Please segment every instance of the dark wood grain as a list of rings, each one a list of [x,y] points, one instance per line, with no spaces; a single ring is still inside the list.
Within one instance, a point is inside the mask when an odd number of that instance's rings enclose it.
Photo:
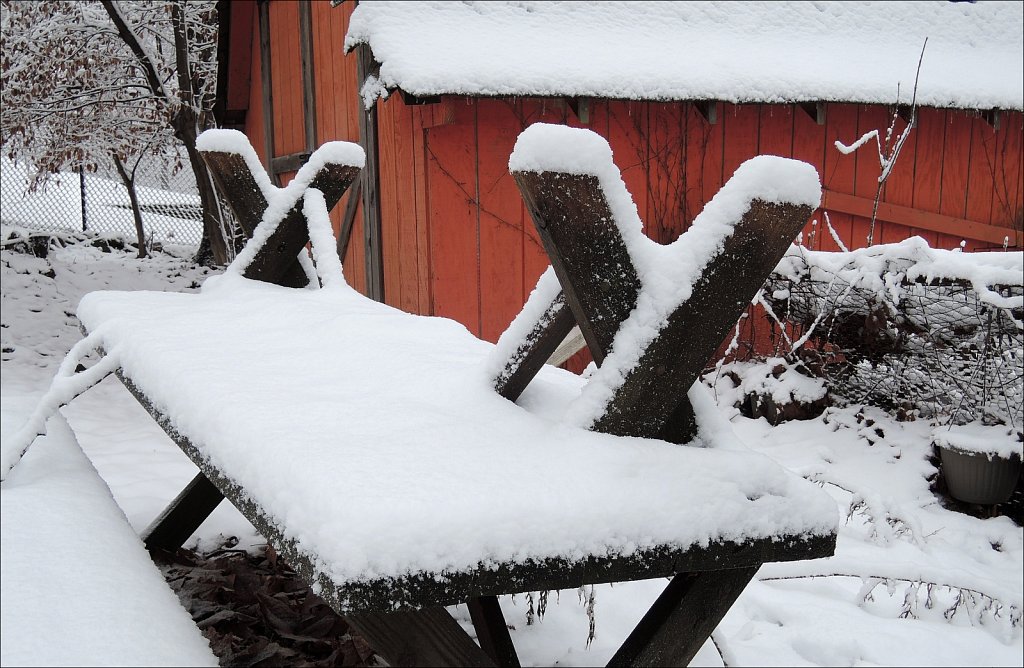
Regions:
[[[142,532],[141,537],[147,549],[160,549],[172,552],[180,548],[214,510],[225,497],[220,491],[201,471],[193,479],[152,523]]]
[[[520,663],[498,600],[496,596],[484,596],[470,599],[467,604],[480,646],[493,662],[498,666],[513,668],[519,668]]]
[[[528,385],[562,342],[575,325],[575,320],[571,311],[565,301],[563,292],[559,292],[545,310],[521,344],[506,363],[502,371],[494,382],[495,388],[499,395],[515,402]]]
[[[443,607],[429,607],[418,610],[404,610],[385,614],[371,613],[345,616],[351,626],[370,643],[374,650],[392,666],[494,666],[494,663]]]
[[[700,573],[685,573],[676,575],[609,662],[608,666],[687,666],[756,573],[759,565],[749,567]]]

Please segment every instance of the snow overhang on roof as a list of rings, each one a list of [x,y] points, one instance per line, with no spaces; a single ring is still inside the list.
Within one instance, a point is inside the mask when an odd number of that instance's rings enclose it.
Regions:
[[[362,94],[368,103],[396,88],[416,96],[457,95],[482,96],[555,96],[647,100],[713,100],[776,103],[822,101],[876,103],[910,103],[923,42],[928,37],[917,93],[917,104],[934,107],[1024,110],[1024,3],[1018,2],[599,2],[361,2],[355,9],[345,44],[346,51],[365,42],[380,65],[379,78],[369,80]]]

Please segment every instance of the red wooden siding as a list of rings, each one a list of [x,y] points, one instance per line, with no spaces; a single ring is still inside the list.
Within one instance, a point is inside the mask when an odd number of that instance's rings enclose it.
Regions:
[[[804,231],[803,242],[814,249],[835,250],[839,248],[826,228],[824,213],[847,248],[865,247],[880,168],[874,141],[845,156],[833,146],[836,140],[849,145],[869,130],[887,131],[891,110],[875,105],[825,103],[823,124],[819,124],[812,108],[799,105],[715,103],[717,122],[710,124],[696,104],[597,100],[570,103],[561,99],[470,99],[450,96],[431,104],[407,105],[398,91],[378,104],[385,301],[404,310],[455,318],[481,337],[494,340],[518,310],[548,263],[506,165],[518,133],[533,122],[542,121],[590,128],[607,139],[649,235],[663,244],[676,239],[743,161],[761,153],[791,157],[811,163],[821,175],[827,209],[816,211]],[[967,249],[998,247],[1005,232],[1019,244],[1024,195],[1021,112],[1001,113],[997,129],[975,111],[919,109],[919,119],[885,185],[874,234],[875,243],[898,241],[917,233],[934,246],[955,247],[967,235]],[[317,134],[321,142],[333,139],[358,140],[358,104],[355,55],[343,56],[342,45],[353,4],[312,3],[312,21]],[[275,155],[302,151],[304,135],[297,7],[293,2],[270,2]],[[258,35],[254,33],[248,132],[258,150],[262,147]],[[365,283],[361,214],[357,216],[344,264],[347,280],[360,290]],[[338,226],[345,203],[344,199],[331,216]],[[893,131],[898,135],[906,125],[898,118]]]

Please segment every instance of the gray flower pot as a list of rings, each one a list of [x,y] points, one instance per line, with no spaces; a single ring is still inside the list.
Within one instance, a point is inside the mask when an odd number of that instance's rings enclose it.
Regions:
[[[1016,453],[1009,458],[1004,458],[938,446],[942,463],[943,472],[950,495],[957,500],[967,503],[986,505],[992,505],[1006,502],[1013,493],[1017,483],[1021,468],[1021,458]]]

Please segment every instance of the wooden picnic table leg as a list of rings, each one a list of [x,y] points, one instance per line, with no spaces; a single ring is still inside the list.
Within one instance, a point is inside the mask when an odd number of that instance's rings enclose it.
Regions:
[[[498,600],[497,596],[485,596],[471,599],[467,604],[481,648],[497,666],[519,668],[520,663]]]
[[[564,294],[560,291],[546,309],[520,346],[515,352],[495,381],[495,388],[499,395],[514,402],[521,394],[576,324],[571,311],[565,301]]]
[[[199,472],[191,481],[141,535],[146,548],[150,550],[161,549],[173,552],[180,548],[225,497],[203,473]]]
[[[495,666],[494,662],[471,638],[443,607],[431,607],[417,610],[345,615],[346,619],[356,632],[365,638],[373,649],[392,666]]]
[[[687,666],[759,569],[759,565],[745,568],[677,574],[609,662],[608,666]]]

